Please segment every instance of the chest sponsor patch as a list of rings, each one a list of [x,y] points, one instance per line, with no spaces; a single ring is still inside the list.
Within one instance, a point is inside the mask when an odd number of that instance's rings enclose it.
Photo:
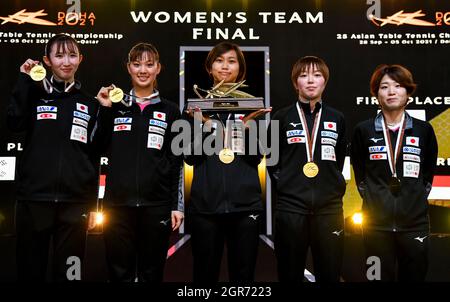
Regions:
[[[287,141],[288,144],[301,143],[305,143],[306,140],[305,137],[290,137],[292,138],[288,138]]]
[[[130,117],[125,117],[121,118],[115,118],[114,120],[114,124],[131,124],[132,122],[132,118]]]
[[[82,119],[81,119],[74,117],[73,120],[73,124],[81,126],[87,128],[88,126],[88,122]]]
[[[403,153],[409,153],[413,154],[420,155],[421,151],[421,149],[419,148],[417,148],[405,146],[404,148],[403,146]]]
[[[369,153],[376,153],[383,152],[387,152],[387,150],[386,146],[370,146],[368,147]]]
[[[243,133],[242,130],[233,130],[232,129],[231,134],[232,137],[241,138],[243,137]]]
[[[131,131],[131,124],[118,124],[120,125],[115,125],[114,128],[114,132],[123,131]]]
[[[166,113],[156,111],[154,112],[153,113],[153,118],[158,120],[165,121],[166,121]]]
[[[87,114],[89,109],[88,106],[81,103],[76,103],[76,110]]]
[[[231,147],[232,151],[236,153],[243,154],[244,152],[244,143],[243,138],[235,137],[234,136],[231,140]]]
[[[385,153],[373,153],[375,154],[370,154],[369,157],[370,160],[387,160],[387,154]]]
[[[83,119],[87,121],[89,121],[91,117],[89,116],[91,115],[87,114],[77,111],[74,111],[74,114],[72,114],[76,117]]]
[[[329,130],[337,132],[337,130],[336,123],[334,122],[327,122],[325,121],[323,126],[325,130]]]
[[[149,126],[149,131],[150,133],[154,133],[162,135],[166,134],[165,133],[165,129],[163,129],[159,127],[151,126]]]
[[[336,146],[336,142],[337,144],[336,140],[329,138],[321,138],[321,144],[325,145],[329,145]]]
[[[409,145],[419,147],[419,137],[417,137],[407,136],[406,139],[406,145]]]
[[[286,135],[289,139],[289,137],[298,136],[304,136],[304,130],[290,130],[286,132]]]
[[[148,135],[148,139],[147,148],[158,149],[156,150],[161,150],[163,145],[164,139],[165,138],[161,135],[150,133]]]
[[[323,145],[321,147],[321,159],[324,160],[336,161],[335,149],[333,146]]]
[[[235,114],[234,116],[235,120],[242,120],[245,116],[245,114]]]
[[[83,127],[81,127],[77,125],[73,125],[71,130],[71,134],[70,139],[73,140],[79,141],[85,143],[87,143],[87,129]]]
[[[57,118],[57,114],[55,113],[40,113],[38,114],[37,115],[37,120],[41,120],[50,119],[56,120]]]
[[[420,156],[415,155],[411,154],[403,154],[403,160],[406,161],[412,161],[420,163],[421,161],[421,160]]]
[[[37,106],[37,113],[45,112],[49,112],[56,113],[58,108],[55,106]]]
[[[418,178],[419,177],[420,169],[420,164],[415,162],[403,162],[403,176],[406,177]]]
[[[149,124],[150,122],[150,125],[161,127],[165,129],[167,128],[167,123],[165,122],[153,119],[150,119]]]
[[[334,132],[328,131],[321,131],[321,136],[324,137],[329,137],[334,139],[337,140],[338,136],[338,134]]]

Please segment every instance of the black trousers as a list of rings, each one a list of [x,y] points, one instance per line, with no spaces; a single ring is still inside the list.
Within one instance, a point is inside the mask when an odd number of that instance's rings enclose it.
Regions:
[[[400,232],[380,231],[364,229],[364,234],[363,232],[365,250],[367,258],[374,256],[379,257],[380,269],[380,281],[405,281],[424,282],[428,267],[429,231]],[[369,279],[376,281],[373,276]],[[396,279],[396,272],[398,268],[398,274]],[[371,262],[368,267],[372,266],[373,262]]]
[[[218,282],[219,278],[222,257],[225,242],[227,246],[229,281],[254,281],[255,270],[259,239],[259,223],[261,216],[259,212],[239,212],[237,213],[232,213],[212,215],[192,214],[188,219],[191,227],[193,262],[193,282],[214,283]]]
[[[171,215],[170,211],[156,211],[151,207],[131,207],[122,206],[106,208],[105,215],[104,238],[105,243],[106,255],[110,281],[134,282],[137,276],[139,282],[162,282],[171,231]]]
[[[304,215],[296,213],[277,211],[275,215],[274,243],[275,247],[275,252],[277,260],[279,281],[283,282],[298,283],[304,281],[304,272],[308,249],[310,246],[312,254],[314,270],[314,275],[317,282],[339,282],[341,270],[343,254],[344,234],[344,220],[342,214],[336,215]]]
[[[52,238],[53,242],[53,270],[51,274],[51,280],[59,282],[68,280],[68,270],[72,268],[74,264],[81,267],[76,268],[73,275],[69,273],[71,279],[78,279],[77,275],[81,275],[82,265],[84,256],[86,239],[87,219],[87,205],[82,203],[62,203],[35,201],[18,201],[16,204],[16,234],[17,236],[16,247],[17,272],[19,281],[46,281],[50,241]],[[73,256],[78,257],[79,261],[71,261]],[[76,273],[77,268],[80,273]]]

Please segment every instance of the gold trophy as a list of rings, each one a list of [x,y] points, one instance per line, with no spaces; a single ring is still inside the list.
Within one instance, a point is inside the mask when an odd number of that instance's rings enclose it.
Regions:
[[[203,89],[195,85],[193,87],[194,91],[199,98],[197,99],[187,99],[187,109],[193,109],[197,107],[204,111],[253,111],[265,108],[263,98],[254,96],[238,89],[242,87],[248,87],[244,84],[245,80],[235,83],[225,83],[223,80],[209,90]]]

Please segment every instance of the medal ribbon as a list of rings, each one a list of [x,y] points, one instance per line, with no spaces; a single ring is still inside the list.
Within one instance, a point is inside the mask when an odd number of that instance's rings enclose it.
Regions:
[[[313,162],[314,157],[314,153],[316,142],[317,135],[318,131],[318,125],[321,119],[322,107],[316,115],[315,118],[313,127],[312,132],[313,137],[311,139],[309,132],[308,126],[307,124],[305,115],[302,108],[301,107],[298,102],[296,104],[298,113],[303,127],[303,129],[306,133],[306,140],[305,145],[307,153],[307,161],[309,162]]]
[[[386,121],[385,122],[384,116],[382,116],[383,128],[383,133],[385,141],[387,145],[387,153],[389,165],[393,177],[397,177],[396,169],[396,165],[398,158],[400,152],[399,151],[402,145],[406,122],[405,121],[405,114],[403,114],[400,124],[399,132],[396,143],[395,150],[395,154],[393,151],[391,140],[389,132]]]

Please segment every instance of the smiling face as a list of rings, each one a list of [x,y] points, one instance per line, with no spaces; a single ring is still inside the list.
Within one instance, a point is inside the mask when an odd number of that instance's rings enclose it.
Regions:
[[[236,82],[239,72],[240,68],[238,59],[237,54],[235,50],[229,50],[216,58],[213,63],[210,71],[214,80],[214,85],[224,80],[228,83]]]
[[[320,70],[316,66],[311,64],[308,68],[300,72],[294,84],[296,89],[298,92],[299,99],[307,101],[317,101],[321,99],[324,90],[326,85],[326,81],[324,76]]]
[[[161,68],[160,64],[150,52],[143,52],[141,56],[132,61],[127,64],[127,68],[131,78],[133,87],[135,88],[146,89],[151,88],[153,91],[154,86],[157,76],[160,72]]]
[[[66,82],[70,82],[74,81],[74,77],[77,70],[82,60],[82,55],[81,55],[77,46],[69,41],[59,43],[55,43],[51,46],[49,54],[43,58],[46,65],[51,68],[53,74],[57,79],[62,80]]]
[[[405,87],[402,86],[388,75],[387,74],[382,77],[378,91],[377,97],[380,104],[383,110],[388,111],[395,111],[401,109],[405,107],[409,96]]]

